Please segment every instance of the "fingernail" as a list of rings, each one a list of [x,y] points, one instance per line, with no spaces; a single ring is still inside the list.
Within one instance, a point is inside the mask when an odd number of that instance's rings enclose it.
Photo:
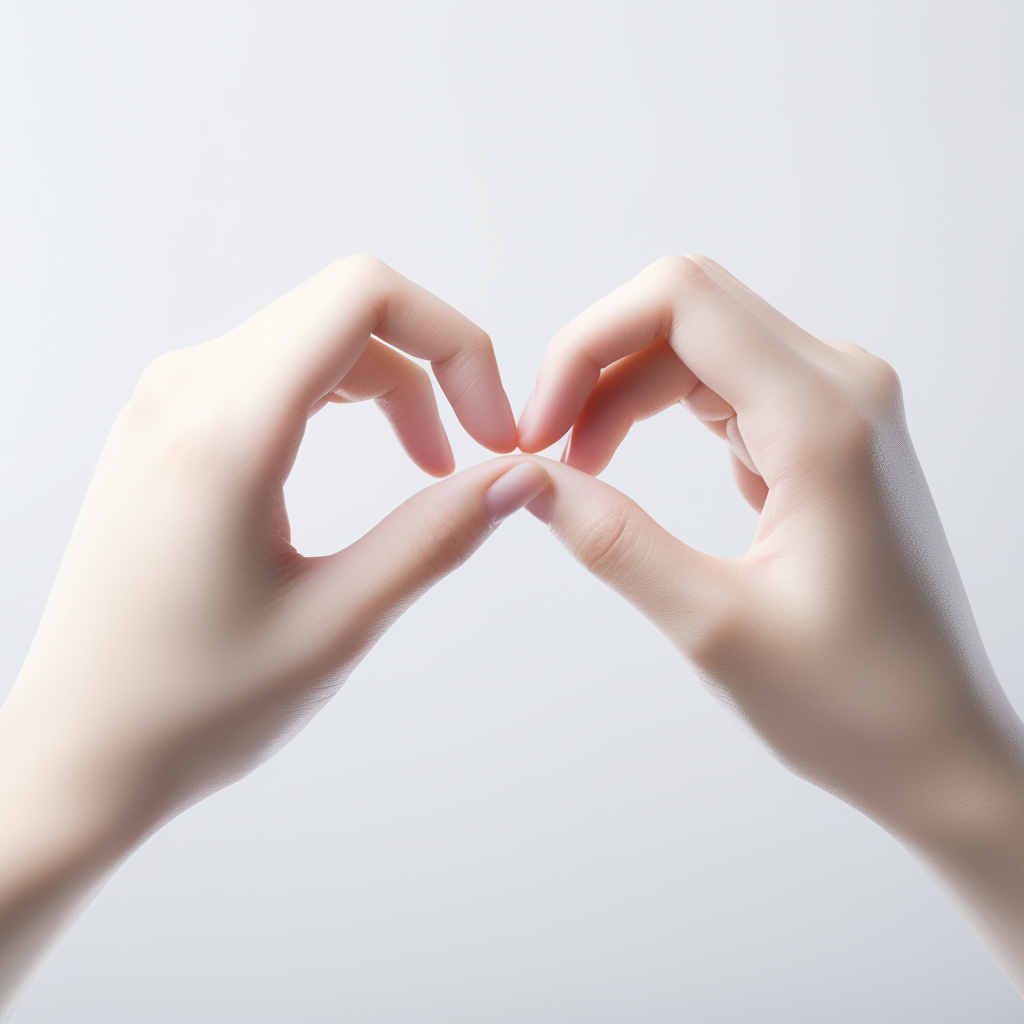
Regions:
[[[538,496],[550,484],[547,472],[537,463],[530,462],[517,465],[498,478],[488,489],[485,495],[485,508],[492,522],[497,524],[516,511],[522,508]]]
[[[565,444],[559,460],[562,463],[566,463],[570,449],[570,444],[572,435],[571,430],[567,436]]]
[[[536,389],[534,389],[528,399],[520,416],[517,428],[518,439],[521,440],[526,437],[532,417],[535,401]]]

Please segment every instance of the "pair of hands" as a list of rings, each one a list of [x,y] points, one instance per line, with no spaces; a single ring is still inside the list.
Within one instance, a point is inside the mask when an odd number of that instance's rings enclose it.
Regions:
[[[939,877],[1018,985],[1024,984],[1024,745],[1021,725],[992,672],[905,426],[898,381],[890,366],[852,344],[820,341],[794,325],[716,264],[701,257],[666,257],[582,314],[554,337],[517,429],[487,335],[450,307],[369,256],[337,263],[222,338],[163,356],[150,367],[113,427],[22,673],[0,715],[0,946],[0,1019],[52,943],[126,854],[177,812],[247,773],[304,726],[409,603],[470,556],[504,517],[524,506],[543,520],[586,568],[620,592],[668,636],[717,696],[737,710],[793,770],[862,809],[903,840]],[[455,466],[426,372],[400,352],[427,360],[465,430],[493,452],[527,452],[478,465],[418,493],[354,544],[328,557],[304,558],[291,544],[282,491],[309,417],[330,401],[376,400],[412,459],[432,476],[447,476]],[[752,547],[739,559],[711,558],[667,533],[624,495],[596,479],[633,423],[680,401],[726,442],[740,492],[762,514]],[[561,464],[534,456],[572,430]]]

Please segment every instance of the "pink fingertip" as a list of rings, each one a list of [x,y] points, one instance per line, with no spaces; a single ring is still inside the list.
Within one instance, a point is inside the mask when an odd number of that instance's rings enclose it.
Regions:
[[[456,467],[454,456],[451,456],[447,459],[438,460],[435,464],[425,463],[418,463],[423,470],[429,475],[438,479],[450,476],[454,471]]]
[[[535,499],[550,483],[547,472],[539,464],[530,462],[517,465],[498,478],[488,489],[485,495],[485,508],[491,521],[497,524]]]

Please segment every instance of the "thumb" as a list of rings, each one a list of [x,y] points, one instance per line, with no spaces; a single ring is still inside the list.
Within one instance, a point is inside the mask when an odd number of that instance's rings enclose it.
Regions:
[[[674,642],[683,653],[699,663],[706,645],[713,642],[719,624],[726,622],[731,595],[729,561],[699,552],[671,535],[627,496],[604,482],[564,464],[538,459],[548,472],[551,484],[527,505],[528,510],[550,526],[553,534],[585,568],[623,596]]]
[[[304,622],[319,622],[323,628],[312,631],[337,655],[347,656],[361,649],[365,652],[420,595],[467,560],[503,519],[524,506],[550,484],[546,470],[533,459],[510,457],[492,460],[455,475],[414,495],[352,545],[328,557],[306,559],[307,570],[294,596]]]

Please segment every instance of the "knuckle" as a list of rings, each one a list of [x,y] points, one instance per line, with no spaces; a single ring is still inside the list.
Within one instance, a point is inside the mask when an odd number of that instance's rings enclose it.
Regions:
[[[707,277],[699,262],[701,257],[691,254],[685,255],[672,255],[664,257],[653,265],[673,284],[677,286],[686,286],[707,280]]]
[[[489,334],[481,328],[473,324],[473,329],[469,334],[468,343],[476,352],[486,352],[492,349],[492,340]]]
[[[882,358],[871,355],[865,361],[863,374],[866,397],[875,408],[888,411],[902,402],[902,389],[900,379],[894,368]]]
[[[188,374],[184,359],[181,352],[173,351],[160,356],[151,362],[142,373],[133,395],[131,405],[136,412],[154,412],[166,406],[179,392]]]
[[[702,257],[687,255],[673,255],[664,257],[650,267],[651,283],[657,293],[670,300],[673,306],[695,300],[700,301],[711,297],[718,287],[715,282],[706,272],[700,261]]]
[[[839,378],[841,388],[848,402],[852,402],[872,413],[888,411],[901,404],[902,399],[901,381],[894,368],[883,359],[852,343],[843,343],[839,349],[843,354],[843,369]]]
[[[430,376],[425,369],[417,364],[410,362],[409,374],[406,380],[409,393],[416,398],[424,399],[433,397],[433,388]]]
[[[710,258],[703,254],[695,253],[688,253],[679,258],[684,260],[696,268],[700,273],[704,273],[705,265],[713,262]]]
[[[355,296],[358,304],[363,305],[372,310],[378,322],[385,316],[396,276],[389,266],[377,257],[364,253],[358,253],[335,261],[326,271],[332,288],[338,295]]]
[[[588,358],[586,342],[589,326],[581,317],[562,327],[552,336],[548,350],[552,357],[557,361],[567,361],[584,355]],[[601,369],[594,364],[596,370]]]
[[[618,509],[608,512],[586,523],[578,533],[572,551],[578,561],[592,573],[602,578],[614,581],[622,578],[644,559],[649,539],[628,509]]]
[[[493,351],[491,339],[488,333],[469,321],[466,331],[460,331],[458,343],[454,350],[449,356],[433,361],[432,365],[436,367],[449,368],[462,368]]]
[[[810,466],[832,466],[839,472],[845,467],[872,459],[880,443],[902,412],[902,395],[900,381],[894,369],[882,359],[851,346],[842,372],[820,381],[816,393],[807,404],[802,444],[805,461]]]
[[[573,349],[577,340],[580,335],[580,331],[575,322],[570,322],[556,331],[552,336],[549,345],[550,350],[559,352]]]
[[[331,264],[329,269],[334,275],[344,279],[373,279],[378,278],[388,271],[387,265],[380,259],[372,255],[364,253],[356,253],[340,259]]]
[[[856,354],[854,368],[847,394],[836,403],[836,427],[846,448],[856,453],[871,451],[876,444],[880,434],[891,424],[893,415],[902,409],[902,393],[899,378],[892,366],[882,359],[865,352]]]
[[[377,406],[396,419],[401,419],[409,416],[421,414],[434,400],[430,378],[424,369],[416,365],[410,365],[407,371],[390,387],[375,398]]]
[[[214,460],[231,459],[246,432],[239,429],[241,417],[233,399],[218,394],[208,378],[210,369],[195,350],[179,350],[159,357],[145,370],[131,399],[120,417],[121,427],[159,463],[173,466],[207,465]]]

